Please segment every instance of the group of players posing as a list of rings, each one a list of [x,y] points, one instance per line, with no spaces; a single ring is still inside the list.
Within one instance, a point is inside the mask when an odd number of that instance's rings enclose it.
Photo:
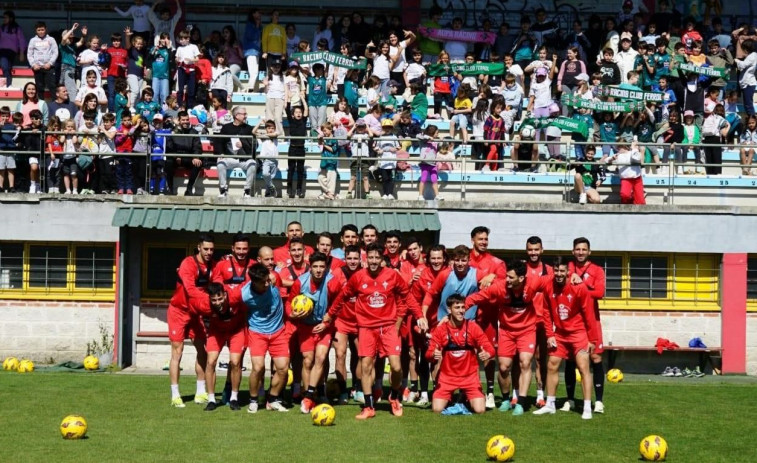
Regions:
[[[557,256],[552,267],[542,262],[542,242],[536,235],[527,239],[527,259],[505,263],[488,252],[489,228],[476,226],[471,233],[472,248],[462,245],[449,250],[438,244],[425,251],[416,238],[405,238],[404,247],[398,232],[386,232],[380,245],[378,230],[369,224],[360,231],[353,225],[345,225],[340,233],[343,248],[334,248],[332,235],[320,233],[315,250],[304,244],[302,225],[294,221],[287,226],[287,243],[278,248],[260,247],[256,261],[250,257],[249,237],[235,235],[230,254],[214,262],[215,243],[211,235],[200,235],[195,255],[185,258],[179,267],[177,287],[168,307],[169,336],[172,348],[170,375],[173,407],[185,407],[177,385],[185,338],[191,339],[197,351],[195,369],[198,380],[195,403],[207,403],[206,410],[215,410],[215,369],[222,347],[229,347],[230,410],[238,410],[243,350],[249,349],[251,360],[249,413],[257,413],[259,395],[265,394],[267,410],[289,411],[282,398],[291,362],[294,373],[293,396],[304,390],[300,407],[304,414],[313,409],[328,371],[328,353],[335,347],[335,370],[343,404],[348,401],[346,352],[350,349],[353,397],[364,405],[357,419],[375,417],[375,405],[382,397],[384,362],[388,359],[391,385],[389,401],[393,415],[402,416],[402,400],[428,404],[429,377],[434,378],[432,409],[439,414],[448,406],[456,390],[476,414],[495,407],[494,386],[496,367],[503,397],[499,410],[522,416],[527,403],[532,361],[536,358],[537,393],[535,414],[554,414],[559,367],[566,360],[565,377],[568,399],[561,409],[568,412],[574,407],[575,369],[581,373],[584,402],[582,418],[590,420],[592,387],[597,397],[593,412],[603,413],[602,333],[597,302],[605,293],[604,269],[590,261],[590,244],[587,238],[574,239],[572,260]],[[313,311],[303,316],[292,312],[292,299],[301,294],[313,300]],[[263,389],[266,352],[271,356],[271,382],[266,395]],[[486,393],[479,378],[479,360],[485,367]]]

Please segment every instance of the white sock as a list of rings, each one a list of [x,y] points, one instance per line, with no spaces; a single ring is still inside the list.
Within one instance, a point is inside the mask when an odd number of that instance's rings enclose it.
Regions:
[[[424,392],[421,392],[421,397],[424,399],[428,400],[428,393],[426,391],[422,391]]]
[[[207,392],[206,389],[206,384],[205,380],[201,381],[198,380],[196,386],[196,394],[204,394]]]
[[[171,392],[172,400],[178,398],[180,398],[179,385],[177,384],[171,384]]]
[[[584,411],[591,411],[591,400],[584,400]]]
[[[513,389],[512,392],[512,397],[513,399],[517,399],[518,397],[518,391],[515,389]]]
[[[214,393],[212,394],[208,394],[208,402],[216,403],[215,402],[215,395]]]
[[[230,401],[233,401],[238,400],[238,391],[233,391],[232,389],[230,397]]]
[[[554,396],[547,396],[546,402],[546,406],[550,408],[555,408],[556,397]]]
[[[538,390],[537,388],[537,400],[543,400],[544,398],[544,391],[542,390]]]

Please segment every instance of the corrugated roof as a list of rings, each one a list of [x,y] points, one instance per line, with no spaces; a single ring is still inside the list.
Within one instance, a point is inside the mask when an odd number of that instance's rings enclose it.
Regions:
[[[222,208],[184,207],[131,206],[117,208],[112,224],[117,227],[147,228],[162,230],[177,230],[199,232],[253,233],[260,235],[282,235],[288,222],[299,221],[305,230],[323,232],[338,233],[344,224],[354,224],[359,228],[368,224],[374,224],[379,230],[420,231],[438,231],[441,225],[436,211],[367,210],[351,210],[347,211],[327,210],[290,210]]]

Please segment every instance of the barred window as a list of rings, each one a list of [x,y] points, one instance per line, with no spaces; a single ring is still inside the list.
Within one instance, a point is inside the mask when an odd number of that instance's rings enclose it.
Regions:
[[[635,298],[664,299],[668,297],[668,259],[665,257],[630,257],[629,262],[630,290],[630,297]]]

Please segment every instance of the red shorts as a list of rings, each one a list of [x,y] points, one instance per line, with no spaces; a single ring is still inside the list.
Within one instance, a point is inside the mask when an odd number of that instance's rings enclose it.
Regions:
[[[211,352],[220,352],[227,343],[231,354],[241,354],[245,347],[247,340],[245,327],[242,327],[236,331],[218,330],[209,329],[206,344],[206,351]]]
[[[603,335],[601,322],[597,319],[597,329],[593,336],[590,336],[590,341],[593,337],[596,341],[594,352],[594,354],[601,354],[604,352],[603,339]]]
[[[200,315],[194,314],[169,304],[167,312],[167,318],[169,334],[169,340],[172,342],[182,342],[188,338],[194,340],[203,341],[207,338],[204,324]]]
[[[406,342],[408,346],[413,347],[413,339],[412,334],[414,331],[414,327],[416,326],[414,316],[409,314],[404,318],[400,327],[400,332],[399,334],[402,340],[402,341]]]
[[[316,345],[319,345],[328,347],[330,346],[334,331],[332,327],[327,327],[323,332],[315,334],[311,332],[315,326],[301,324],[297,326],[296,331],[300,352],[304,353],[307,352],[311,352],[315,350]]]
[[[289,342],[290,334],[286,327],[282,327],[280,330],[273,334],[262,334],[247,329],[247,343],[251,357],[264,357],[268,351],[272,358],[290,358]]]
[[[358,335],[358,330],[356,321],[350,321],[337,317],[334,324],[335,331],[347,335]]]
[[[451,378],[439,375],[437,385],[433,393],[433,399],[450,400],[455,390],[459,389],[466,394],[467,399],[477,399],[485,397],[478,375],[473,375],[467,378],[463,378],[457,377]]]
[[[498,336],[497,357],[515,357],[516,352],[523,353],[534,353],[536,344],[536,328],[535,327],[519,332],[512,332],[499,329]]]
[[[565,360],[573,359],[579,351],[584,351],[588,353],[589,340],[585,331],[579,331],[581,332],[570,333],[564,336],[556,334],[555,336],[557,347],[549,350],[549,355],[552,356],[558,357]]]
[[[360,327],[358,331],[358,357],[374,357],[378,353],[381,357],[386,357],[390,355],[400,355],[401,351],[401,343],[400,338],[394,324],[373,328],[364,328]]]

